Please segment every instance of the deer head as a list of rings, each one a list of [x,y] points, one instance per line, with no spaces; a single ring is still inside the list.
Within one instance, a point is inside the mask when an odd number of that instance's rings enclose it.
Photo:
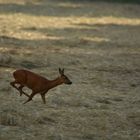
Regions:
[[[68,85],[72,84],[72,83],[69,78],[65,75],[64,74],[64,69],[59,68],[59,73],[63,81],[63,83],[68,84]]]

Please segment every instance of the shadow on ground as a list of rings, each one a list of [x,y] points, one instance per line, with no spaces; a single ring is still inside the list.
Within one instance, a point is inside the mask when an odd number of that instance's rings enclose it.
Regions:
[[[114,1],[100,0],[102,1],[94,1],[90,0],[86,1],[81,1],[77,0],[77,1],[70,0],[64,1],[66,0],[60,0],[62,1],[55,0],[54,4],[48,1],[42,1],[38,2],[38,1],[33,2],[15,3],[0,3],[0,13],[3,14],[20,13],[38,16],[45,16],[64,17],[74,16],[78,17],[82,16],[89,17],[99,17],[108,16],[121,17],[134,18],[138,18],[140,15],[140,8],[135,9],[135,8],[130,7],[130,5],[123,6],[121,9],[119,4],[118,6],[118,2],[126,3],[128,2],[129,3],[130,1],[125,1],[121,0],[119,1],[115,1],[115,3],[114,5]],[[112,10],[108,9],[108,6],[106,5],[110,5],[114,7],[113,8]],[[134,12],[136,12],[137,10],[137,15],[131,14]],[[135,1],[131,1],[131,2],[135,3]],[[100,6],[96,6],[97,3]],[[109,3],[104,3],[104,2],[108,2]],[[130,14],[128,11],[129,8]],[[121,12],[121,15],[118,13]],[[119,11],[119,12],[116,11],[120,10]]]

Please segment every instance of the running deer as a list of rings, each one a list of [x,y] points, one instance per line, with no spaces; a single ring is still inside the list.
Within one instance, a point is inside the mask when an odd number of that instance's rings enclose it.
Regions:
[[[15,81],[11,82],[10,81],[10,85],[17,89],[20,93],[20,97],[23,94],[28,97],[28,100],[24,102],[24,104],[32,100],[32,99],[36,94],[40,94],[44,104],[46,103],[45,96],[45,95],[48,91],[49,90],[55,87],[64,83],[64,84],[68,84],[68,85],[72,84],[72,83],[66,75],[64,75],[64,69],[60,69],[59,67],[59,72],[60,76],[53,80],[49,80],[44,77],[41,76],[37,74],[27,70],[22,69],[18,70],[16,70],[13,74]],[[29,95],[22,90],[23,87],[27,87],[32,90],[32,91],[31,95]],[[19,86],[15,85],[18,84],[19,84]]]

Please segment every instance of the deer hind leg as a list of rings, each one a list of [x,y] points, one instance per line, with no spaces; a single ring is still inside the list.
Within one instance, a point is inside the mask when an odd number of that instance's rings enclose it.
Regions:
[[[30,101],[31,101],[34,96],[34,95],[37,93],[32,91],[32,94],[29,96],[28,100],[23,103],[24,104],[25,104]]]
[[[10,85],[17,89],[19,92],[19,90],[17,86],[14,84],[18,84],[18,82],[14,81],[9,83],[11,84]]]
[[[22,95],[22,90],[23,86],[21,84],[18,88],[16,85],[16,84],[20,84],[16,81],[12,81],[14,82],[10,82],[11,87],[12,86],[20,92],[20,95]]]
[[[15,81],[12,82],[10,82],[10,85],[17,89],[20,93],[20,96],[23,94],[28,97],[30,97],[27,93],[23,92],[22,89],[22,88],[25,86],[21,85],[18,87],[14,84],[21,84],[19,82]]]

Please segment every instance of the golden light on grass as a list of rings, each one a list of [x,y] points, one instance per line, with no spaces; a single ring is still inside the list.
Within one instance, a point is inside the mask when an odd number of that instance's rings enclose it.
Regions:
[[[7,22],[10,22],[9,28],[10,27],[12,26],[13,28],[20,29],[24,24],[24,28],[26,25],[27,27],[32,26],[40,28],[43,27],[61,28],[71,27],[75,27],[76,24],[87,24],[92,25],[94,26],[96,24],[105,25],[110,24],[121,25],[125,25],[136,26],[140,25],[140,19],[138,18],[134,18],[116,17],[111,16],[95,17],[83,17],[85,16],[78,17],[72,16],[68,17],[64,17],[46,16],[42,16],[36,17],[38,16],[28,15],[19,13],[17,14],[7,14],[7,16],[1,14],[0,17],[2,19],[7,19]],[[14,22],[13,20],[14,17]],[[1,22],[3,22],[2,20]]]
[[[5,52],[9,51],[9,48],[4,47],[0,47],[0,52],[3,53],[1,52]]]
[[[59,3],[58,6],[65,8],[78,8],[83,6],[83,4],[76,4],[70,3],[66,2],[68,3]]]
[[[97,37],[84,37],[83,39],[87,41],[100,42],[108,42],[111,41],[107,38]]]
[[[136,18],[128,18],[118,17],[109,16],[105,17],[81,17],[77,18],[73,17],[72,23],[77,24],[81,23],[86,24],[92,25],[99,24],[104,25],[108,24],[123,25],[129,25],[133,26],[140,25],[140,19]]]

